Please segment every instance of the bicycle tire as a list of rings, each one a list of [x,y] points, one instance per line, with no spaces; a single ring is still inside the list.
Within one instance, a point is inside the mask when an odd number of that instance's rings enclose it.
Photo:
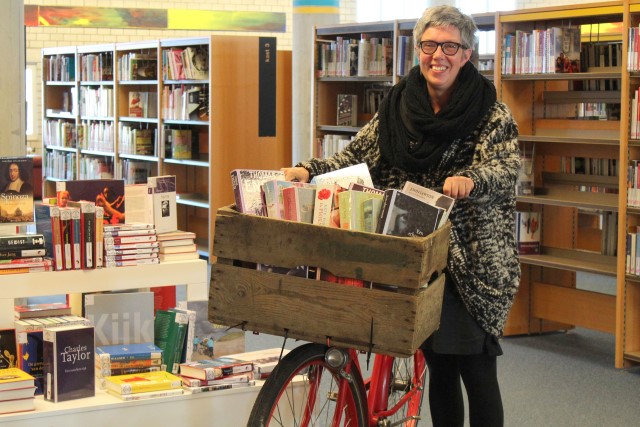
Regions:
[[[414,356],[407,358],[395,358],[393,364],[393,369],[391,374],[390,389],[388,400],[388,408],[391,408],[405,396],[412,389],[412,395],[402,408],[387,418],[389,425],[396,425],[404,427],[414,427],[418,426],[422,406],[426,387],[425,383],[426,379],[426,364],[422,351],[419,350]]]
[[[329,347],[319,344],[310,343],[295,348],[281,360],[262,386],[252,410],[247,426],[252,427],[306,426],[341,427],[367,427],[367,407],[366,394],[360,372],[351,360],[351,381],[342,381],[346,385],[345,406],[343,411],[338,412],[335,403],[338,393],[338,381],[342,379],[339,374],[330,368],[325,361],[325,353]],[[337,412],[341,417],[340,424],[334,424],[333,418]],[[319,380],[321,384],[317,393],[313,391]],[[310,411],[312,412],[311,417],[306,417]]]

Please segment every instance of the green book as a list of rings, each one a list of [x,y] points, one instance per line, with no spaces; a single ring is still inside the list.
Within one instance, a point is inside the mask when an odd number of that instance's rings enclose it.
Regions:
[[[154,322],[154,331],[155,337],[154,344],[163,350],[164,363],[166,366],[166,371],[172,373],[177,373],[184,345],[188,327],[188,314],[165,310],[157,310]]]

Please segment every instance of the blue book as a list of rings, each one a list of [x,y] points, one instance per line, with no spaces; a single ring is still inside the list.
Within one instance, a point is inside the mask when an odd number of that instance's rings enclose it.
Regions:
[[[163,350],[153,343],[138,343],[136,344],[128,344],[101,346],[96,346],[96,357],[100,362],[102,364],[109,363],[112,361],[125,361],[143,359],[157,359],[162,358]]]
[[[44,391],[43,355],[43,330],[33,331],[18,333],[17,342],[18,359],[17,367],[34,377],[36,389],[35,395],[42,395]]]

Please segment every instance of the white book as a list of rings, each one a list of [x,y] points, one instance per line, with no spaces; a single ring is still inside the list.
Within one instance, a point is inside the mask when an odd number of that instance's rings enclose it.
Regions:
[[[147,206],[153,219],[152,223],[155,225],[156,231],[158,233],[172,232],[177,230],[176,192],[176,179],[175,175],[167,175],[161,176],[149,177],[147,181]]]

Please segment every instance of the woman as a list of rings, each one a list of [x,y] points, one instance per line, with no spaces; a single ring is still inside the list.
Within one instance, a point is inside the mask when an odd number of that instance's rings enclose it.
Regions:
[[[515,239],[515,185],[520,163],[517,141],[517,127],[508,108],[497,100],[494,85],[479,74],[470,61],[476,28],[472,19],[451,6],[437,6],[426,10],[415,26],[414,31],[420,62],[387,95],[378,112],[343,151],[327,159],[313,159],[284,170],[287,179],[306,182],[315,175],[363,162],[368,165],[375,185],[379,188],[401,188],[406,180],[428,187],[443,189],[443,193],[457,200],[449,218],[452,226],[442,315],[440,329],[422,345],[429,368],[429,397],[432,420],[435,426],[462,426],[464,421],[464,404],[460,379],[464,382],[467,393],[471,426],[503,426],[503,407],[497,378],[496,357],[502,353],[498,338],[501,334],[519,282],[520,272]]]

